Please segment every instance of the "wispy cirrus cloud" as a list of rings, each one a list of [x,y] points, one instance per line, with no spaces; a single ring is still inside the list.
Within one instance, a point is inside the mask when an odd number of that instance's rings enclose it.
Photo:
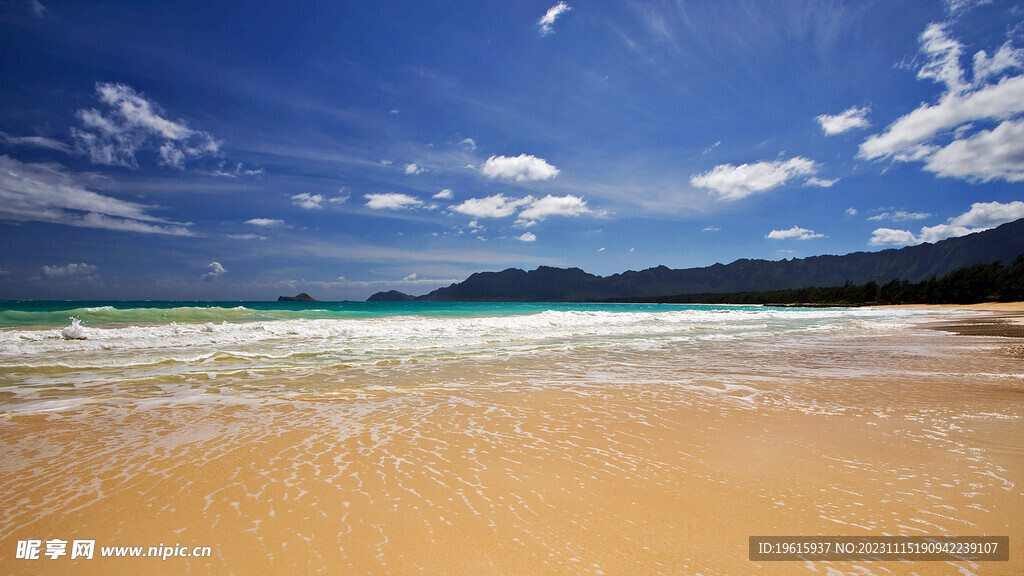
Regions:
[[[97,184],[106,184],[104,180],[73,174],[56,164],[26,163],[1,155],[0,160],[0,217],[9,220],[46,222],[71,226],[181,236],[193,236],[188,224],[174,222],[149,214],[154,207],[119,199],[93,190]]]
[[[73,151],[68,145],[60,141],[51,138],[36,136],[15,136],[4,132],[0,132],[0,141],[10,145],[40,148],[48,149],[68,153]]]
[[[138,166],[137,154],[144,151],[154,154],[159,164],[175,168],[183,168],[186,160],[214,154],[219,151],[220,144],[208,133],[191,129],[182,121],[173,121],[164,117],[164,113],[158,105],[124,84],[101,82],[96,84],[97,98],[106,106],[102,111],[95,108],[78,110],[77,115],[83,127],[72,127],[71,133],[77,149],[88,156],[93,163],[123,166],[134,168]]]

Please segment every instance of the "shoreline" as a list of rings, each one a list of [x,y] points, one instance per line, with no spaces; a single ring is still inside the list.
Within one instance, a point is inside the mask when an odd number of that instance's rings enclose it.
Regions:
[[[0,523],[0,563],[15,574],[204,573],[305,573],[498,575],[724,574],[811,575],[829,572],[943,576],[966,568],[978,576],[1020,574],[1023,559],[971,565],[941,562],[750,562],[746,542],[752,535],[851,535],[1020,534],[1024,475],[1024,406],[1020,398],[1019,359],[1005,355],[1006,341],[993,337],[963,338],[926,330],[917,322],[877,329],[766,333],[732,339],[665,341],[640,349],[612,347],[381,364],[362,368],[333,366],[274,375],[256,373],[239,378],[134,379],[127,373],[97,401],[60,412],[0,413],[4,427],[0,451],[0,505],[8,512]],[[98,546],[175,544],[213,547],[211,558],[14,560],[15,541],[30,538],[95,539]]]

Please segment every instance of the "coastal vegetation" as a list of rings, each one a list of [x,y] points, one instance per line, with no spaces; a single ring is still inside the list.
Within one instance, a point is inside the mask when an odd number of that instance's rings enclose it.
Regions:
[[[1008,267],[998,262],[962,267],[938,279],[934,277],[920,282],[893,280],[881,285],[873,281],[857,285],[848,281],[843,286],[819,287],[766,291],[753,291],[719,294],[712,293],[688,294],[649,298],[609,299],[616,302],[704,303],[711,304],[820,305],[911,304],[968,304],[998,301],[1024,301],[1024,254],[1020,254]]]

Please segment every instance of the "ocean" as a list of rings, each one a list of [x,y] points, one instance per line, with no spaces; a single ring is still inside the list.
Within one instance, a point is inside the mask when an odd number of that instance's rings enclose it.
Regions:
[[[1024,418],[1022,352],[1014,339],[961,336],[927,328],[926,323],[974,314],[955,310],[880,308],[780,308],[753,306],[546,303],[0,302],[0,538],[0,564],[14,574],[200,573],[505,574],[823,574],[1017,574],[1023,565],[1017,554],[1007,562],[756,562],[746,556],[749,537],[781,535],[1008,535],[1014,544],[1024,532]],[[32,541],[94,539],[97,558],[25,560],[13,557]],[[134,546],[173,550],[171,559],[117,556],[113,551]],[[209,548],[208,556],[178,553]]]

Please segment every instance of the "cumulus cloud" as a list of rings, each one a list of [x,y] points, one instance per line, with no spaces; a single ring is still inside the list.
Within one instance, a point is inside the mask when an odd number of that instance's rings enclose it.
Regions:
[[[482,198],[470,198],[457,205],[450,207],[453,211],[476,218],[501,218],[513,215],[519,207],[533,201],[532,195],[521,199],[510,199],[499,193],[495,195]]]
[[[449,200],[454,198],[452,190],[448,189],[444,189],[437,193],[432,196],[433,199],[445,199]]]
[[[381,209],[398,210],[416,208],[423,204],[420,200],[408,195],[400,193],[382,193],[378,194],[367,194],[363,196],[367,201],[365,205],[369,208],[374,209]]]
[[[987,182],[1000,179],[1010,182],[1024,181],[1024,117],[1015,121],[1004,121],[992,130],[982,130],[967,138],[955,140],[946,146],[936,151],[926,160],[925,169],[943,177],[953,177],[975,182]]]
[[[96,83],[96,90],[99,100],[108,107],[102,111],[93,108],[79,110],[77,114],[83,128],[72,128],[71,133],[78,150],[88,155],[93,163],[131,167],[138,167],[136,154],[143,150],[155,153],[159,164],[182,169],[186,160],[217,153],[220,144],[208,133],[191,129],[183,122],[168,120],[158,105],[139,94],[126,84]]]
[[[515,238],[518,240],[524,242],[533,242],[537,240],[536,235],[531,232],[526,232]]]
[[[472,150],[477,150],[477,145],[475,140],[468,137],[460,141],[460,144],[464,145],[468,147]]]
[[[183,236],[193,235],[186,224],[173,222],[149,214],[153,207],[112,197],[89,189],[108,182],[67,172],[58,164],[24,163],[2,154],[0,158],[0,217],[9,220],[46,222],[81,227]]]
[[[210,262],[207,267],[208,273],[203,274],[202,279],[207,281],[214,280],[228,271],[222,266],[222,264],[216,261]]]
[[[499,178],[517,181],[528,181],[547,180],[556,177],[560,171],[545,160],[532,155],[523,154],[516,157],[492,156],[481,166],[481,173],[485,176],[492,179]]]
[[[896,245],[902,246],[915,244],[919,243],[913,233],[905,230],[898,230],[887,228],[878,228],[872,232],[872,236],[868,243],[873,246]]]
[[[537,221],[553,216],[573,217],[588,214],[600,214],[593,211],[582,198],[572,195],[560,196],[548,195],[539,199],[532,196],[516,199],[506,197],[501,193],[483,198],[470,198],[458,205],[449,207],[453,211],[476,218],[504,218],[519,212],[514,225],[520,227],[530,227]]]
[[[41,269],[42,276],[47,279],[57,279],[73,277],[82,278],[88,278],[93,277],[97,270],[96,266],[85,263],[70,263],[63,266],[51,265],[53,266],[43,266]]]
[[[417,279],[418,275],[416,273],[412,273],[403,278],[403,281],[408,282],[414,281]]]
[[[888,126],[884,132],[871,136],[861,144],[857,157],[872,160],[891,160],[903,162],[923,162],[925,169],[941,177],[952,177],[974,182],[1001,180],[1012,182],[1024,181],[1024,118],[1019,117],[1024,110],[1024,75],[1009,75],[1005,72],[1024,69],[1024,52],[1005,43],[991,58],[984,50],[974,54],[973,81],[969,83],[960,62],[963,51],[962,43],[949,36],[945,24],[930,24],[920,38],[920,51],[925,60],[918,72],[918,78],[932,80],[945,86],[945,91],[935,104],[925,103]],[[978,128],[976,123],[998,123],[993,129]]]
[[[850,216],[855,216],[858,214],[858,210],[852,207],[849,207],[851,208],[846,209],[844,213],[845,215]]]
[[[422,173],[426,170],[414,163],[410,163],[405,165],[404,170],[405,174],[413,175]]]
[[[833,135],[840,134],[853,129],[868,127],[870,124],[866,117],[871,108],[867,107],[860,107],[854,106],[837,115],[820,115],[815,118],[821,126],[826,135]]]
[[[519,213],[519,218],[527,220],[543,220],[550,216],[560,216],[573,217],[592,212],[581,197],[570,195],[560,197],[548,195],[543,198],[537,199],[532,199],[528,206]]]
[[[917,244],[925,242],[932,243],[949,238],[961,236],[990,229],[1002,224],[1024,218],[1024,202],[1018,201],[1003,203],[1002,202],[973,203],[968,211],[958,216],[951,218],[944,224],[922,228],[917,237],[911,231],[882,228],[875,230],[869,244],[874,245],[902,245]]]
[[[825,237],[824,234],[816,233],[812,230],[801,228],[795,225],[791,228],[786,230],[771,230],[764,238],[773,239],[792,239],[805,240]]]
[[[284,221],[279,219],[259,218],[254,218],[244,222],[247,224],[262,227],[275,227],[284,224]]]
[[[711,189],[724,200],[738,200],[757,193],[763,192],[784,184],[791,179],[812,174],[818,170],[814,161],[799,156],[785,161],[761,162],[736,166],[729,164],[720,165],[705,173],[692,176],[689,181],[693,186]]]
[[[549,8],[545,15],[538,20],[539,32],[542,37],[551,34],[555,31],[553,26],[556,20],[563,14],[573,9],[562,0],[559,3]]]

